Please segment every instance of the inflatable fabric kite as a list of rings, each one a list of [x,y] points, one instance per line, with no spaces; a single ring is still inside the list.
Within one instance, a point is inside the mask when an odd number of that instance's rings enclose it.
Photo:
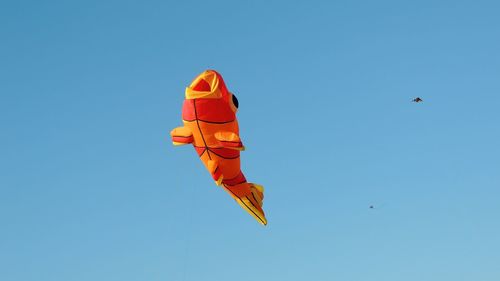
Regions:
[[[192,144],[201,160],[212,176],[217,185],[221,186],[235,199],[238,204],[263,225],[267,224],[262,205],[264,191],[262,186],[247,182],[240,168],[240,151],[244,150],[239,134],[239,129],[236,114],[238,107],[238,101],[234,94],[228,91],[220,74],[213,70],[207,70],[196,77],[186,90],[182,111],[183,127],[178,127],[171,131],[172,140],[174,145]]]

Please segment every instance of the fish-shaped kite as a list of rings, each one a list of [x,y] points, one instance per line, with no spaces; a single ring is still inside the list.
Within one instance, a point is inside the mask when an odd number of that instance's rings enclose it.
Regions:
[[[238,101],[235,95],[228,91],[221,75],[213,70],[207,70],[196,77],[185,91],[185,99],[182,109],[182,117],[184,126],[175,128],[171,132],[172,140],[174,145],[192,144],[201,160],[212,176],[216,184],[222,187],[234,198],[236,202],[260,223],[266,226],[267,222],[262,206],[264,188],[257,184],[248,182],[240,169],[240,151],[244,151],[244,147],[239,136],[239,129],[236,114],[238,107]]]

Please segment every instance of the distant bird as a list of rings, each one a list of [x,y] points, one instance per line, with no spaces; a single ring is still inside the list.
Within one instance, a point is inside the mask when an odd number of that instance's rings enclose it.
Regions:
[[[370,209],[374,209],[374,206],[372,205],[369,206]]]
[[[424,101],[419,97],[417,97],[412,100],[412,101],[418,103]]]

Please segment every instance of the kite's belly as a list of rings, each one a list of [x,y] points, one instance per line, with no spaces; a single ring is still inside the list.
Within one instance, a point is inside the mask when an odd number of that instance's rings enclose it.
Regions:
[[[193,144],[201,160],[210,173],[209,165],[209,161],[216,161],[218,167],[221,172],[224,179],[231,179],[237,177],[240,172],[240,151],[222,147],[215,138],[215,133],[221,131],[225,131],[238,133],[238,125],[236,120],[228,123],[220,124],[207,123],[202,121],[194,120],[196,121],[184,121],[184,126],[189,127],[192,131],[194,140]]]

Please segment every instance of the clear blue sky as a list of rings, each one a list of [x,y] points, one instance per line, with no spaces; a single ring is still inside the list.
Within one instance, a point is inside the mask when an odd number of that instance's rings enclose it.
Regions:
[[[136,281],[323,280],[364,281],[500,281],[500,5],[498,1],[195,1],[4,1],[0,3],[0,280],[5,281]],[[239,99],[241,135],[247,149],[242,156],[242,167],[248,179],[266,186],[265,208],[270,225],[261,227],[212,181],[191,147],[172,147],[168,136],[171,129],[181,124],[181,107],[185,86],[199,73],[209,67],[218,70]],[[410,102],[417,95],[425,100],[420,105]]]

